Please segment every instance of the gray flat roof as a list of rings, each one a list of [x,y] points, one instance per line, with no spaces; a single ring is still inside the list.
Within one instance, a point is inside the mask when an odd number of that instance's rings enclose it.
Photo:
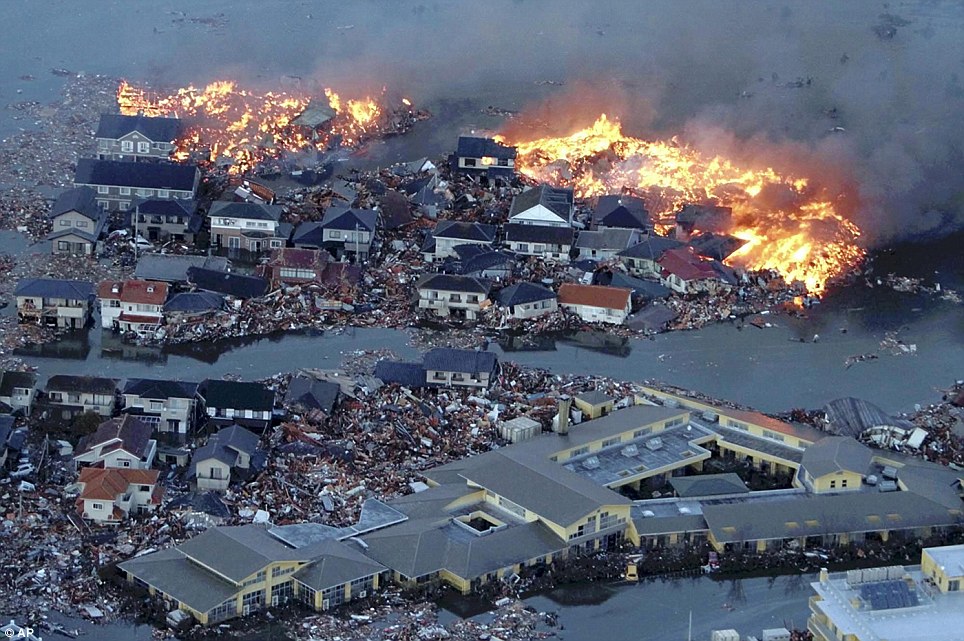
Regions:
[[[954,545],[938,547],[926,548],[927,552],[942,569],[950,576],[960,576],[964,575],[964,545]]]
[[[760,437],[738,430],[724,427],[714,424],[700,424],[714,431],[721,436],[723,441],[748,448],[798,464],[802,460],[803,450],[780,444],[774,441]]]

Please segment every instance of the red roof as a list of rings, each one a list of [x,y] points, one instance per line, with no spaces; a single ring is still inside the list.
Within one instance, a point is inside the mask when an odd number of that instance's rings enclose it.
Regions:
[[[617,310],[623,310],[627,308],[631,299],[632,289],[565,283],[560,288],[558,294],[558,304],[562,304],[593,306]]]
[[[700,258],[688,246],[666,250],[657,263],[663,268],[664,275],[673,274],[685,281],[708,279],[716,279],[717,275],[710,264]]]
[[[125,313],[121,313],[118,320],[122,322],[149,324],[160,324],[160,318],[156,316]]]
[[[302,248],[279,248],[272,251],[269,264],[273,266],[281,266],[295,268],[306,268],[319,267],[323,268],[330,258],[328,252],[316,249]]]
[[[150,470],[84,467],[81,471],[78,481],[85,485],[79,497],[82,500],[96,500],[113,501],[120,495],[124,494],[130,485],[156,485],[158,480],[159,472],[155,470]]]
[[[106,281],[99,284],[98,295],[101,299],[115,299],[123,302],[156,305],[162,305],[166,302],[168,293],[168,283],[139,280],[129,280],[127,281]]]

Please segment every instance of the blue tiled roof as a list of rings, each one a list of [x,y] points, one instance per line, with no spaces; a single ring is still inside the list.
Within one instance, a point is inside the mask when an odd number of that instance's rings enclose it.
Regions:
[[[50,217],[54,218],[60,215],[71,211],[75,211],[88,218],[96,221],[101,216],[102,212],[96,201],[96,191],[89,187],[77,187],[65,191],[59,195],[50,212]]]
[[[269,284],[267,280],[261,278],[241,275],[196,267],[190,267],[187,271],[189,283],[201,289],[211,292],[215,292],[233,296],[243,299],[253,298],[263,296],[268,290]]]
[[[456,154],[461,157],[472,157],[476,158],[489,157],[507,159],[515,158],[517,154],[516,148],[502,145],[490,138],[467,136],[459,136]]]
[[[163,189],[185,191],[193,191],[198,169],[192,165],[182,165],[169,163],[129,162],[81,158],[78,162],[74,181],[75,185],[100,185],[152,189]]]
[[[375,230],[377,219],[377,212],[365,209],[356,209],[337,207],[332,207],[326,211],[320,226],[326,229],[348,230],[352,231],[358,228],[371,232]]]
[[[15,296],[55,298],[86,301],[96,293],[92,282],[51,279],[41,279],[31,278],[20,280],[15,290]]]
[[[471,374],[490,373],[496,368],[498,361],[497,357],[494,353],[472,350],[448,348],[434,348],[425,354],[423,361],[424,370],[460,372]]]
[[[395,383],[406,387],[415,388],[424,387],[426,384],[426,376],[425,371],[420,363],[404,362],[385,360],[377,362],[375,367],[374,376],[387,384]]]
[[[498,300],[500,304],[507,307],[539,301],[555,299],[557,295],[553,291],[538,284],[527,282],[521,282],[505,288],[498,293]]]

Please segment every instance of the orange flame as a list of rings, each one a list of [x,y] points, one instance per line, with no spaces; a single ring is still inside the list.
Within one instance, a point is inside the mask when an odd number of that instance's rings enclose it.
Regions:
[[[207,148],[209,161],[216,162],[221,157],[231,159],[231,173],[241,173],[283,150],[326,149],[332,136],[341,136],[343,144],[356,147],[367,137],[378,133],[384,124],[383,109],[373,97],[344,101],[330,89],[324,89],[329,105],[335,113],[316,135],[310,135],[291,124],[309,105],[311,97],[269,92],[260,94],[240,89],[232,81],[216,81],[201,89],[191,86],[179,89],[171,95],[156,95],[122,80],[117,91],[117,100],[121,114],[132,115],[141,114],[152,117],[177,117],[185,119],[190,125],[188,132],[178,141],[172,157],[180,162],[189,159],[194,152]]]
[[[779,174],[772,168],[746,170],[719,156],[708,158],[674,139],[667,141],[648,141],[623,135],[620,124],[602,115],[590,126],[567,136],[509,142],[517,148],[516,168],[522,174],[535,180],[574,187],[577,196],[586,198],[630,189],[643,197],[662,230],[673,226],[676,212],[686,203],[711,203],[733,208],[733,221],[729,233],[748,242],[725,261],[754,270],[776,270],[789,283],[801,281],[809,293],[820,294],[828,281],[853,268],[865,255],[856,242],[861,233],[858,227],[837,212],[831,199],[810,189],[808,179]],[[778,188],[788,193],[787,204],[776,209],[762,202],[761,193]]]

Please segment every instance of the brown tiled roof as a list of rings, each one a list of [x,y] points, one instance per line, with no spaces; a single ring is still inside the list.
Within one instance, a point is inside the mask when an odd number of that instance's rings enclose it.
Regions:
[[[322,267],[331,260],[328,252],[321,250],[305,248],[279,248],[272,250],[270,258],[269,264],[273,266],[282,266],[294,268],[308,268],[318,266]]]
[[[696,256],[691,248],[685,247],[666,250],[658,262],[664,273],[674,274],[685,281],[704,279],[717,279],[718,277],[709,262],[703,260]]]
[[[130,280],[128,281],[106,281],[99,284],[98,295],[101,299],[116,299],[124,302],[157,305],[163,305],[167,298],[168,292],[168,283],[140,280]]]
[[[560,288],[558,294],[558,304],[563,305],[567,304],[592,306],[618,310],[624,310],[629,303],[632,291],[630,289],[569,283],[565,283]]]
[[[85,485],[79,497],[80,500],[95,500],[114,501],[118,495],[125,493],[131,484],[142,485],[157,485],[159,472],[155,470],[123,469],[113,468],[95,468],[87,467],[82,469],[78,481]]]

